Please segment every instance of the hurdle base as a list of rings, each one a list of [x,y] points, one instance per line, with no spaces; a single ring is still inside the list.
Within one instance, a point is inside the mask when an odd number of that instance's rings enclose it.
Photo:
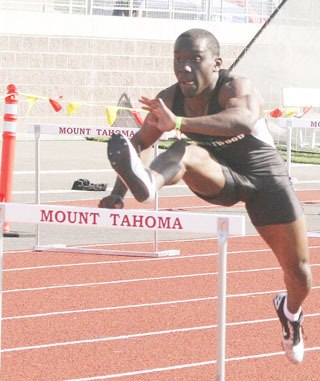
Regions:
[[[316,238],[320,238],[320,231],[318,232],[310,232],[308,233],[308,237]]]
[[[10,232],[3,232],[3,237],[13,238],[24,237],[34,237],[35,235],[34,233],[26,232],[12,231],[8,231]]]
[[[133,251],[117,250],[97,249],[93,249],[77,247],[68,247],[62,244],[60,245],[33,246],[33,251],[44,251],[59,252],[72,253],[87,254],[104,255],[121,256],[144,257],[158,258],[161,257],[176,256],[180,255],[180,250],[168,250],[152,252]]]

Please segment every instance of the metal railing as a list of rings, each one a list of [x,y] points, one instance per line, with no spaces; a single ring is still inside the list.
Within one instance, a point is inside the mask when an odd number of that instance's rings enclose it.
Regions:
[[[191,20],[223,22],[260,23],[264,22],[281,2],[281,0],[0,0],[0,10],[42,12],[48,13],[52,12],[57,13],[85,15],[107,15],[135,17],[161,18]]]

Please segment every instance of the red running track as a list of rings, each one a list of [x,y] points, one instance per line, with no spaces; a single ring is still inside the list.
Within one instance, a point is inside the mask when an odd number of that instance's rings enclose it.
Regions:
[[[217,319],[217,239],[199,239],[190,241],[160,242],[160,250],[176,248],[182,250],[179,257],[153,259],[116,257],[59,253],[13,252],[5,253],[3,279],[2,365],[1,381],[55,380],[206,381],[215,380]],[[320,240],[314,237],[309,239],[314,287],[304,306],[305,318],[306,353],[304,362],[296,367],[287,360],[281,348],[281,329],[272,306],[272,299],[277,292],[284,290],[282,272],[270,250],[258,236],[230,237],[228,252],[227,343],[226,381],[240,381],[244,380],[305,381],[319,381],[320,367],[319,357],[320,353]],[[149,250],[150,243],[116,245],[115,249],[123,247],[129,250]],[[312,198],[305,197],[307,202],[313,202]],[[170,207],[166,202],[162,207]],[[186,198],[178,202],[187,202]]]

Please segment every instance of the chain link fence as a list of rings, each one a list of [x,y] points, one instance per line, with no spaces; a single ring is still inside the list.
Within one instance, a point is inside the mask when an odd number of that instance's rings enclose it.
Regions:
[[[55,12],[68,14],[91,15],[97,15],[158,18],[223,22],[256,23],[261,23],[265,22],[272,12],[281,2],[281,0],[0,0],[0,10],[32,11],[33,12]]]

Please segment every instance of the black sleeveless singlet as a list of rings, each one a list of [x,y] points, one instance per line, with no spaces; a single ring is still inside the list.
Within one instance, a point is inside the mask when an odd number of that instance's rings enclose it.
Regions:
[[[217,113],[223,110],[219,103],[218,98],[219,92],[223,85],[230,81],[229,71],[225,69],[221,69],[219,72],[219,77],[215,87],[211,92],[208,106],[208,110],[207,115],[212,115]],[[184,96],[179,85],[177,83],[174,96],[173,103],[171,110],[174,114],[178,116],[185,116],[184,103]],[[222,141],[231,137],[223,136],[211,136],[199,134],[188,132],[189,133],[184,133],[188,138],[197,142],[207,142]]]

